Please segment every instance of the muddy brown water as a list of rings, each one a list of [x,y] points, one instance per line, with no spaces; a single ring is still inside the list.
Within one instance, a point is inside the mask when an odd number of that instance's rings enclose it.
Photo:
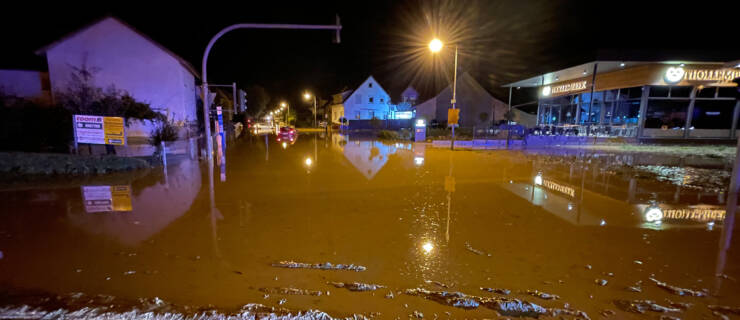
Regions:
[[[0,194],[0,307],[25,305],[44,308],[48,297],[103,296],[131,303],[125,307],[143,309],[141,299],[160,299],[170,305],[229,312],[251,303],[294,310],[320,310],[337,317],[361,314],[392,319],[422,313],[425,318],[496,318],[496,312],[488,308],[461,309],[422,296],[405,294],[406,289],[458,292],[481,297],[505,297],[525,300],[547,308],[570,308],[584,311],[593,319],[602,318],[602,312],[613,318],[659,318],[662,314],[685,318],[713,317],[708,305],[740,306],[740,242],[734,220],[735,206],[726,204],[731,164],[720,159],[604,153],[573,150],[483,151],[454,151],[405,142],[389,143],[341,136],[301,135],[293,144],[276,141],[274,136],[250,136],[229,145],[224,166],[215,165],[212,202],[207,162],[173,160],[166,173],[157,169],[147,175],[70,186],[66,181],[50,181],[31,187],[4,187]],[[691,303],[687,311],[639,314],[627,311],[617,300],[648,300],[664,306],[679,302]],[[367,269],[333,270],[275,267],[281,260],[310,264],[325,263],[361,266]],[[655,284],[650,278],[707,296],[680,296]],[[90,300],[70,298],[67,309],[83,308]],[[348,290],[354,282],[370,285],[374,290]],[[481,287],[511,290],[510,295],[485,291]]]

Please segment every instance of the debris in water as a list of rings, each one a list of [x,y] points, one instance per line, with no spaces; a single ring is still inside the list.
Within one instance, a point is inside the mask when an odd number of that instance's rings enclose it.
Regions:
[[[468,295],[460,292],[434,291],[418,288],[414,289],[407,289],[404,293],[414,296],[420,296],[439,303],[450,306],[467,309],[474,309],[481,305],[485,307],[496,311],[503,316],[530,317],[535,317],[548,314],[552,316],[563,315],[568,315],[577,316],[582,318],[589,319],[586,313],[578,310],[553,308],[548,309],[530,302],[517,299],[500,297],[484,297]]]
[[[334,265],[328,262],[324,263],[308,264],[310,263],[301,263],[293,261],[279,261],[281,262],[271,264],[273,267],[292,268],[318,269],[323,270],[342,270],[355,271],[357,272],[366,270],[366,267],[358,265],[350,264],[349,265],[339,264]]]
[[[608,281],[604,279],[596,279],[595,282],[597,285],[602,286],[606,286],[608,283]]]
[[[709,305],[708,307],[711,311],[716,312],[723,314],[731,313],[733,314],[740,315],[740,307],[733,307],[717,305]]]
[[[126,275],[132,275],[136,274],[136,271],[132,270],[128,271],[127,271],[122,274]]]
[[[612,272],[606,273],[607,272],[602,272],[602,274],[610,277],[614,277],[614,274]]]
[[[668,299],[665,299],[665,300],[670,306],[684,310],[686,310],[690,308],[694,304],[683,302],[674,302]]]
[[[486,291],[499,294],[506,295],[510,294],[512,290],[500,288],[493,288],[481,287],[480,290]]]
[[[659,287],[664,289],[674,294],[682,296],[686,296],[705,297],[706,293],[702,291],[697,291],[689,289],[681,288],[676,286],[670,285],[664,282],[662,282],[654,278],[648,278],[652,281]]]
[[[680,318],[672,316],[666,315],[662,315],[660,318],[660,320],[681,320]]]
[[[418,319],[422,319],[424,316],[423,317],[423,313],[420,312],[415,310],[411,316]]]
[[[466,241],[465,245],[467,249],[468,250],[478,255],[481,255],[490,257],[493,256],[489,253],[484,252],[480,250],[474,248],[467,242]]]
[[[555,300],[560,298],[558,295],[550,294],[536,290],[527,290],[526,293],[533,296],[546,300]]]
[[[640,265],[644,264],[643,263],[642,261],[638,260],[634,260],[633,263]]]
[[[367,284],[356,282],[350,283],[332,282],[328,283],[338,288],[345,288],[351,291],[374,291],[380,288],[386,288],[385,286],[373,284]]]
[[[316,296],[320,296],[324,293],[321,291],[317,291],[304,289],[292,288],[288,287],[286,288],[279,287],[275,288],[260,288],[259,291],[269,294],[275,294],[298,295],[305,295]]]
[[[80,273],[84,270],[80,269],[76,269],[75,271],[76,273]]]
[[[725,274],[717,273],[719,274],[716,274],[717,277],[730,280],[732,281],[736,281],[736,279],[732,277]]]
[[[625,310],[630,312],[643,314],[645,311],[662,312],[680,312],[680,309],[667,307],[656,304],[654,301],[648,300],[615,300],[615,305],[621,309]]]
[[[713,315],[723,320],[730,320],[729,316],[726,315],[716,311],[712,312]]]
[[[430,280],[425,280],[425,283],[430,284],[434,284],[443,288],[448,288],[451,287],[447,285],[438,281]]]
[[[586,269],[591,270],[592,268],[592,266],[588,264],[585,266]]]
[[[394,295],[392,291],[389,291],[388,294],[385,295],[385,298],[388,299],[393,299],[394,297]]]
[[[282,299],[278,301],[279,305],[283,305],[284,304],[287,302],[287,299]]]
[[[631,287],[627,287],[627,291],[628,290],[632,292],[642,292],[642,291],[641,287],[637,286],[629,286]]]
[[[271,296],[268,294],[264,294],[263,297],[265,299],[267,299]]]
[[[243,273],[240,271],[234,270],[232,271],[236,274],[242,275]]]
[[[601,315],[605,317],[609,317],[615,315],[616,313],[615,311],[608,309],[606,309],[601,311]]]

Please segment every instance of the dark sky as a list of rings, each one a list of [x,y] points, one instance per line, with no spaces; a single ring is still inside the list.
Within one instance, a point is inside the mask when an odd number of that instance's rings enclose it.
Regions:
[[[160,8],[149,2],[96,2],[92,4],[6,4],[0,15],[0,32],[4,44],[0,54],[0,68],[40,68],[44,60],[34,56],[33,51],[102,16],[110,14],[119,17],[189,61],[199,71],[203,51],[210,37],[224,27],[238,22],[332,24],[335,14],[339,14],[343,23],[342,44],[333,44],[331,31],[239,30],[224,36],[214,48],[209,60],[209,83],[238,83],[240,87],[255,84],[265,86],[272,97],[288,99],[294,105],[300,103],[300,93],[307,88],[326,98],[346,86],[352,88],[372,74],[395,100],[406,86],[413,84],[425,98],[447,86],[453,72],[451,45],[438,56],[432,56],[424,46],[436,33],[447,42],[460,44],[460,70],[470,72],[495,96],[506,99],[502,84],[601,58],[620,60],[681,59],[728,61],[740,58],[737,42],[740,33],[732,1],[706,1],[684,4],[678,1],[571,1],[541,0],[491,1],[481,0],[461,1],[333,1],[267,2],[243,1],[238,4],[220,4],[210,1],[205,5],[179,3]]]

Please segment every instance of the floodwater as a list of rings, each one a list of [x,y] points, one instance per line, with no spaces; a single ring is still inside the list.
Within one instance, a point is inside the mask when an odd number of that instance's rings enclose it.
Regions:
[[[664,315],[683,319],[732,315],[732,309],[719,310],[717,306],[740,307],[740,239],[734,221],[736,200],[725,193],[732,168],[728,160],[696,157],[669,157],[644,154],[615,154],[566,149],[515,151],[453,151],[408,142],[390,143],[340,136],[303,134],[294,142],[277,142],[274,136],[249,136],[229,144],[224,162],[213,166],[213,190],[207,163],[173,158],[167,170],[105,177],[82,181],[50,181],[39,184],[11,185],[0,188],[0,316],[38,317],[59,308],[83,316],[106,312],[124,317],[137,317],[129,311],[194,315],[247,315],[251,312],[283,314],[314,310],[313,317],[438,318],[495,318],[499,315],[518,316],[656,319]],[[503,312],[505,302],[518,301],[535,313]]]

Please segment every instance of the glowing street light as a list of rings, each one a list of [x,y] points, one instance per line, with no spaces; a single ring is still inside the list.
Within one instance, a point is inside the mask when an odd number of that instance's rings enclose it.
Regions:
[[[455,48],[455,59],[454,66],[453,89],[453,94],[451,102],[453,111],[456,108],[456,81],[457,75],[458,53],[458,47],[456,43]],[[431,52],[436,53],[441,51],[443,44],[439,39],[435,38],[429,43],[429,48]],[[455,132],[455,124],[452,124],[451,150],[454,150]]]
[[[440,51],[442,49],[443,45],[442,41],[436,38],[429,43],[429,47],[431,51],[435,53]]]

